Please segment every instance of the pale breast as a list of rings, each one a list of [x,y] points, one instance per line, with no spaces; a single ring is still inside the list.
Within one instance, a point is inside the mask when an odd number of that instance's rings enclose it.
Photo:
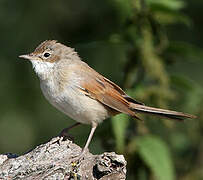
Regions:
[[[70,86],[71,85],[65,87],[61,92],[57,91],[56,84],[55,86],[54,81],[48,80],[50,81],[41,81],[41,88],[42,90],[44,95],[49,102],[59,110],[61,111],[73,119],[81,123],[88,124],[92,124],[93,122],[98,123],[102,122],[105,119],[109,117],[109,114],[107,109],[99,102],[85,95],[75,86],[74,85]]]

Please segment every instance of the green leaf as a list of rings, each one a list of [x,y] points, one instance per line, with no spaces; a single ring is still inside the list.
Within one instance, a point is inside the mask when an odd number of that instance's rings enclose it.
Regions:
[[[185,15],[180,13],[181,12],[167,11],[160,11],[156,10],[154,13],[154,17],[156,21],[163,25],[178,23],[183,23],[183,24],[188,26],[189,27],[190,27],[192,23],[191,22],[190,18],[189,17]]]
[[[124,114],[120,114],[120,115],[115,116],[111,119],[112,121],[112,125],[113,131],[116,141],[116,147],[117,151],[121,153],[124,152],[125,146],[125,136],[127,127],[129,123],[129,116],[128,116]]]
[[[172,10],[178,10],[184,7],[185,5],[185,3],[183,1],[179,0],[146,0],[146,3],[150,6],[157,6],[165,8]]]
[[[175,179],[174,175],[174,171],[173,164],[171,158],[170,153],[166,144],[159,138],[155,136],[147,135],[148,136],[144,136],[136,138],[136,143],[137,151],[143,160],[150,168],[154,174],[155,175],[155,179],[160,180],[173,180]]]

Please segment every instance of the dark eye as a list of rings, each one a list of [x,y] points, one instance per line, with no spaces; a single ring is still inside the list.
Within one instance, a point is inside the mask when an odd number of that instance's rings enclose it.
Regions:
[[[48,58],[51,54],[47,52],[46,53],[45,52],[43,56],[46,58]]]

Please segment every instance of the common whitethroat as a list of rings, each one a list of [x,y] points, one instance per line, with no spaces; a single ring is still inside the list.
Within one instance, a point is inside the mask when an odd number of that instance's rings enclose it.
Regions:
[[[36,73],[40,80],[41,90],[48,101],[59,110],[78,122],[84,124],[88,124],[92,126],[88,139],[83,149],[82,154],[87,150],[94,133],[99,123],[103,122],[106,118],[116,115],[120,113],[124,113],[138,119],[137,113],[143,113],[156,115],[175,120],[182,120],[186,118],[196,118],[195,116],[188,114],[146,106],[129,96],[117,85],[97,72],[80,59],[77,53],[74,49],[66,46],[54,40],[47,40],[42,43],[30,54],[18,56],[19,57],[30,60]]]

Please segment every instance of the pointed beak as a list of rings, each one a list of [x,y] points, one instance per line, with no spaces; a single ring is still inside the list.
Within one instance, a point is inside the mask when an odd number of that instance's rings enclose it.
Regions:
[[[19,57],[24,59],[31,60],[32,58],[32,56],[28,54],[26,55],[20,55]]]

